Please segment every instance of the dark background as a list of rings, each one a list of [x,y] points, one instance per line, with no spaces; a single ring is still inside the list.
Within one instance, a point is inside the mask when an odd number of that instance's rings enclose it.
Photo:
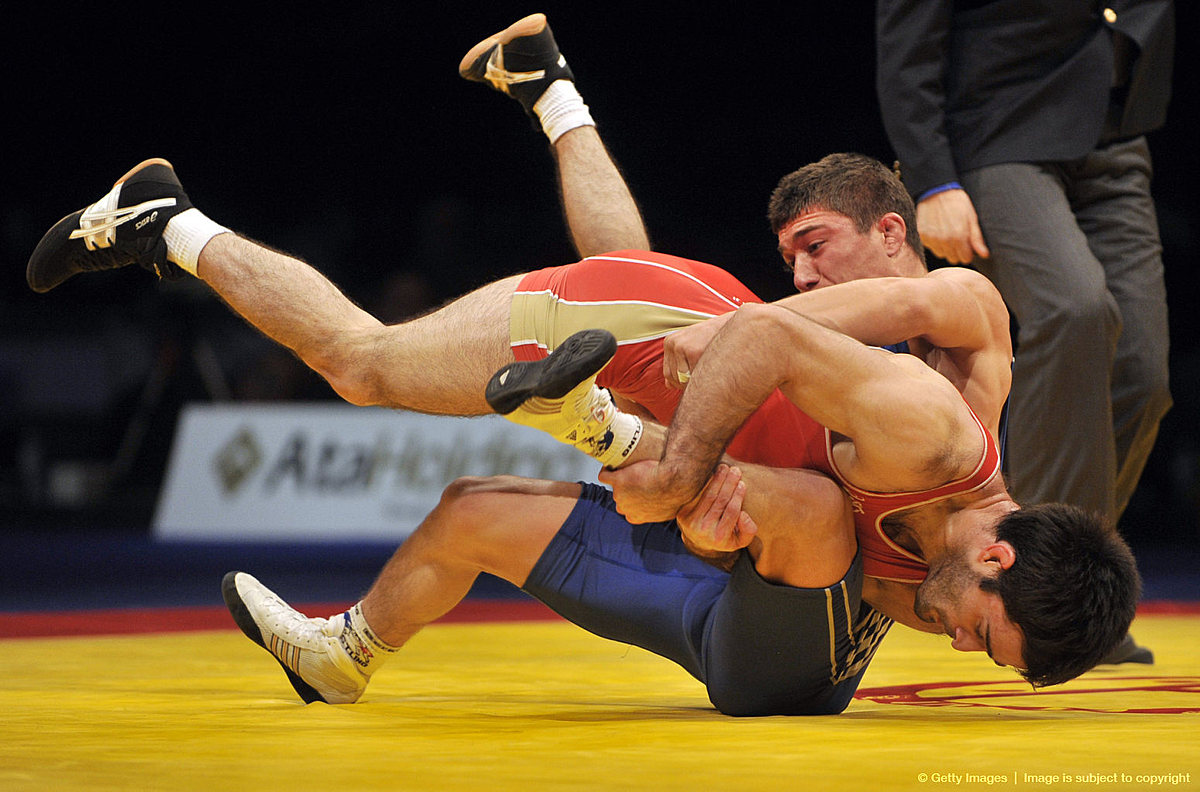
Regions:
[[[337,4],[252,6],[104,4],[92,12],[49,4],[4,27],[4,147],[0,216],[0,529],[53,533],[68,530],[147,531],[179,407],[188,400],[334,398],[326,385],[251,331],[199,284],[161,285],[139,270],[77,278],[45,296],[24,285],[24,262],[42,234],[58,218],[99,198],[117,177],[147,156],[171,159],[195,204],[216,221],[308,259],[375,314],[393,321],[503,275],[574,260],[558,207],[548,146],[511,100],[456,77],[458,59],[473,43],[533,10],[545,10],[602,132],[642,205],[656,249],[722,264],[768,300],[791,292],[765,221],[766,197],[780,175],[834,150],[856,150],[891,162],[874,88],[871,3],[796,3],[772,12],[733,3],[703,12],[658,10],[613,4],[541,3],[540,7],[346,2]],[[1136,548],[1200,546],[1200,360],[1196,348],[1200,208],[1196,197],[1198,108],[1194,62],[1180,54],[1168,128],[1151,135],[1171,311],[1174,406],[1122,528]],[[1179,10],[1179,38],[1187,48],[1198,17],[1186,2]]]

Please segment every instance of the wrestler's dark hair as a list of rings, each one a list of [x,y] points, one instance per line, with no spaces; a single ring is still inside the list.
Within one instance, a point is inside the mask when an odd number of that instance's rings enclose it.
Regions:
[[[1024,677],[1037,688],[1065,682],[1094,667],[1126,637],[1142,587],[1133,554],[1115,529],[1100,517],[1069,505],[1054,503],[1019,509],[1005,516],[996,526],[996,539],[1010,543],[1015,551],[1015,562],[993,578],[984,578],[980,588],[1000,595],[1009,617],[1024,632]]]
[[[906,243],[925,261],[924,249],[917,229],[915,205],[897,175],[877,159],[856,153],[834,153],[784,176],[777,185],[769,200],[768,217],[772,232],[776,234],[799,214],[817,207],[843,214],[851,219],[860,233],[866,233],[887,213],[894,212],[902,217],[906,224]]]

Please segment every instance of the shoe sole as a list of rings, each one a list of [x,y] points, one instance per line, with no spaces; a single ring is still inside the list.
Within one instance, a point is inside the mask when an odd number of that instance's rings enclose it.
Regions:
[[[601,329],[590,329],[576,332],[543,359],[535,361],[521,361],[504,366],[491,377],[485,389],[485,397],[492,409],[503,416],[511,413],[527,400],[534,397],[557,399],[565,396],[580,383],[602,370],[617,352],[617,341],[611,332]]]
[[[154,165],[161,165],[166,167],[173,172],[174,170],[173,165],[165,159],[161,158],[150,158],[136,165],[114,183],[114,187],[124,183],[144,169]]]
[[[460,75],[466,79],[478,81],[474,74],[474,68],[479,59],[487,55],[497,46],[505,44],[519,37],[539,34],[547,24],[546,16],[541,13],[534,13],[514,23],[502,31],[479,42],[468,51],[460,63],[458,71]]]
[[[235,622],[244,635],[264,649],[277,661],[295,690],[305,703],[321,702],[327,703],[317,690],[311,686],[295,673],[267,647],[263,640],[261,631],[239,594],[236,585],[236,576],[240,573],[235,571],[225,574],[221,586],[223,599]]]

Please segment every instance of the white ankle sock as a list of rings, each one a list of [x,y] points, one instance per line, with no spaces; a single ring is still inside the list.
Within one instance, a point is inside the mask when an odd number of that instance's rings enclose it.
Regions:
[[[643,425],[641,419],[633,415],[618,411],[609,427],[613,434],[613,439],[610,445],[602,452],[594,455],[605,467],[616,467],[626,460],[637,446],[640,441],[643,431]]]
[[[368,677],[393,654],[398,651],[398,647],[391,646],[380,639],[367,623],[362,613],[362,605],[361,601],[347,611],[333,619],[344,619],[345,625],[340,641],[342,647],[359,668],[362,673]]]
[[[533,105],[533,110],[540,120],[543,130],[552,144],[567,131],[582,126],[596,126],[589,110],[571,80],[555,80]]]
[[[193,207],[177,215],[170,220],[162,233],[167,245],[169,260],[194,276],[197,274],[198,258],[205,245],[214,237],[223,233],[232,233],[229,229],[214,222]]]

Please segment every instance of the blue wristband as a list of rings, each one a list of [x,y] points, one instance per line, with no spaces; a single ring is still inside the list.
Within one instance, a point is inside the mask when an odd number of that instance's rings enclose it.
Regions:
[[[954,189],[963,189],[961,185],[956,180],[948,183],[932,188],[921,194],[917,199],[917,203],[918,203],[932,196],[942,192]]]

